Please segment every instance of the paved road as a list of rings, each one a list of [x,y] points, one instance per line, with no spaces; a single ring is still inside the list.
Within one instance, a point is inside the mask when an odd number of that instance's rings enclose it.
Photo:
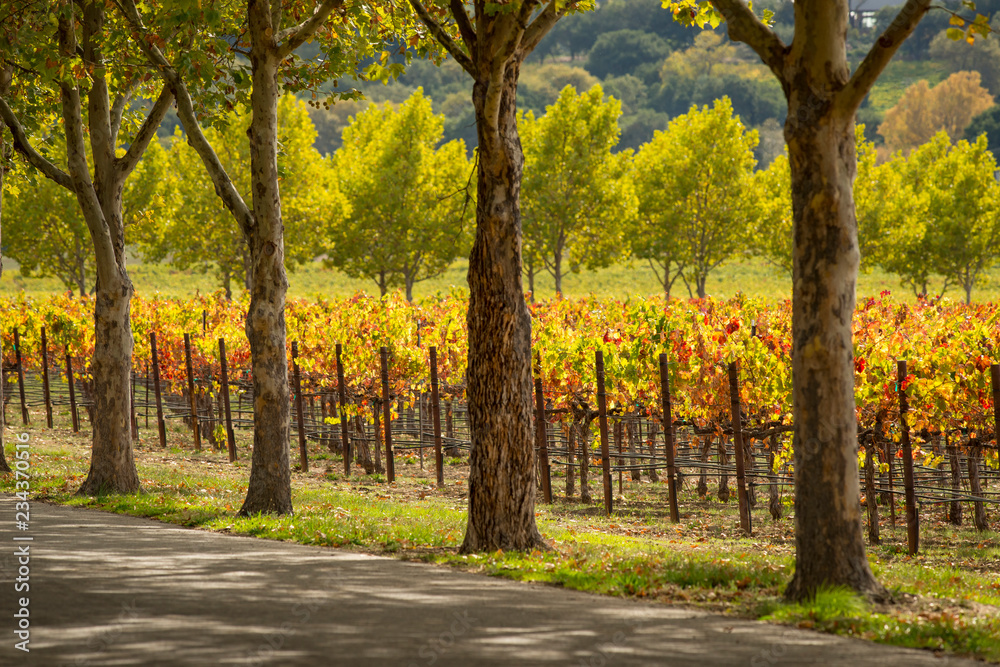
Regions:
[[[14,498],[2,494],[0,498],[0,638],[0,665],[399,665],[408,666],[481,665],[851,665],[963,665],[972,663],[830,636],[652,604],[593,596],[546,586],[523,584],[348,552],[182,529],[148,520],[32,502],[29,531],[14,530]],[[14,649],[17,598],[29,596],[30,654]],[[30,593],[15,593],[15,548],[30,544]],[[14,542],[27,534],[32,542]]]

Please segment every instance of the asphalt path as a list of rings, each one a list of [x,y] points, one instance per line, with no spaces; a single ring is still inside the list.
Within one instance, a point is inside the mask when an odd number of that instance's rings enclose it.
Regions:
[[[874,666],[973,665],[968,661],[658,604],[596,596],[544,585],[526,584],[345,551],[184,529],[154,521],[32,501],[27,530],[17,529],[14,497],[0,494],[0,665],[281,665],[399,665],[408,666],[493,665],[751,665],[825,665]],[[28,653],[15,647],[25,636],[18,637],[22,597],[27,598]],[[27,576],[21,569],[24,547],[28,547]],[[14,590],[27,582],[29,591]]]

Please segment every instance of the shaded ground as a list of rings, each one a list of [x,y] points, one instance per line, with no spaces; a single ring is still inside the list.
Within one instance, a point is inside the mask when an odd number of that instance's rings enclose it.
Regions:
[[[624,665],[669,664],[712,665],[957,665],[973,662],[667,606],[588,595],[546,586],[516,583],[352,552],[189,530],[138,518],[32,502],[29,531],[15,531],[13,496],[0,496],[0,539],[5,545],[0,561],[4,580],[0,603],[6,640],[0,648],[0,665],[79,665]],[[13,536],[32,536],[30,571],[31,653],[14,650],[13,615],[15,609]]]

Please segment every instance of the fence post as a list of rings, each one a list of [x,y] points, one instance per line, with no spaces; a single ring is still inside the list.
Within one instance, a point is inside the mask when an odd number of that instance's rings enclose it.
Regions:
[[[300,453],[300,467],[303,472],[308,472],[308,461],[306,439],[304,425],[304,418],[301,388],[300,370],[297,362],[298,354],[298,350],[297,341],[292,341],[292,356],[294,383],[295,399],[295,404],[297,415],[298,436]]]
[[[336,358],[338,382],[338,394],[342,443],[342,448],[344,460],[344,468],[345,476],[350,476],[351,451],[348,424],[348,418],[346,410],[346,397],[345,376],[342,361],[342,344],[336,343]]]
[[[737,479],[737,488],[741,528],[748,537],[752,534],[752,527],[750,511],[746,487],[744,456],[744,446],[742,434],[741,413],[741,406],[738,377],[738,370],[737,361],[732,361],[728,366],[731,401],[731,414],[733,431],[734,454],[736,459]]]
[[[166,448],[166,434],[165,423],[163,415],[158,357],[157,346],[155,333],[150,333],[151,354],[153,365],[153,372],[154,390],[156,406],[156,418],[160,444],[161,448]]]
[[[185,333],[184,337],[185,357],[189,394],[192,424],[194,437],[195,449],[201,451],[201,446],[200,431],[198,415],[191,355],[190,338],[190,334]]]
[[[46,413],[46,422],[49,429],[53,429],[53,413],[51,400],[48,365],[48,354],[46,332],[44,325],[41,329],[41,345],[42,367],[43,391]]]
[[[664,433],[668,476],[668,491],[671,521],[679,523],[679,512],[676,488],[676,476],[674,454],[674,444],[671,401],[668,368],[668,361],[666,353],[660,353],[659,358],[659,365],[663,420],[662,425]]]
[[[444,486],[442,443],[441,436],[439,393],[437,367],[437,346],[430,346],[429,350],[430,362],[431,396],[431,408],[434,437],[434,445],[437,483],[440,488]]]
[[[223,404],[225,413],[228,453],[230,462],[236,461],[237,457],[237,453],[235,443],[235,436],[232,424],[228,378],[228,373],[226,349],[224,338],[218,340],[220,356],[221,383],[220,390],[222,392]]]
[[[901,359],[897,363],[897,378],[901,436],[902,462],[903,466],[908,552],[911,555],[917,554],[919,547],[919,518],[917,514],[914,491],[912,450],[910,440],[907,420],[908,404],[906,393],[903,385],[907,375],[907,362]]]
[[[80,429],[78,413],[75,395],[74,379],[72,363],[72,359],[67,350],[66,358],[67,378],[68,382],[71,416],[73,427],[73,432],[78,433]]]
[[[144,419],[145,423],[144,428],[149,429],[149,381],[150,369],[149,364],[147,361],[145,365],[144,382],[145,397],[144,400]]]
[[[391,427],[391,403],[389,395],[388,372],[388,349],[384,345],[380,350],[383,414],[385,438],[385,447],[387,480],[391,483],[395,481],[394,458],[392,446]]]
[[[547,439],[544,400],[540,361],[536,364],[535,385],[536,407],[536,446],[538,449],[544,503],[552,504],[551,478],[547,444]]]
[[[135,379],[136,377],[134,368],[130,367],[130,405],[131,427],[131,433],[134,441],[138,441],[139,433],[138,421],[135,406]]]
[[[29,421],[29,415],[26,403],[24,384],[24,378],[19,331],[15,327],[14,332],[14,338],[15,356],[17,367],[19,392],[22,415],[22,420],[24,425],[28,425]]]
[[[606,513],[609,517],[613,511],[613,498],[608,438],[607,416],[605,386],[605,376],[603,352],[599,350],[595,353],[599,426],[601,442],[602,465],[605,507]],[[586,465],[587,461],[582,462]]]

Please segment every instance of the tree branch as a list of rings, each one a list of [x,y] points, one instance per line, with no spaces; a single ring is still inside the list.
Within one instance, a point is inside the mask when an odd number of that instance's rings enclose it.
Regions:
[[[440,24],[433,19],[419,0],[408,0],[421,21],[432,35],[448,52],[464,70],[474,77],[478,76],[474,64],[475,51],[472,56],[465,53],[461,48],[443,28]]]
[[[116,167],[121,178],[126,178],[132,171],[145,151],[170,107],[175,97],[169,84],[164,84],[160,94],[138,130],[125,155],[120,158],[116,159]]]
[[[467,13],[462,0],[450,0],[450,10],[455,19],[462,38],[467,50],[470,54],[475,54],[477,47],[477,39],[475,30]]]
[[[343,5],[344,0],[324,0],[311,17],[299,25],[280,31],[277,36],[276,40],[279,44],[278,53],[279,58],[283,59],[308,40],[325,21],[333,11]]]
[[[890,24],[874,44],[847,84],[837,95],[836,104],[842,111],[854,113],[903,41],[911,34],[930,6],[931,0],[908,0]]]
[[[132,95],[137,84],[137,80],[133,80],[127,84],[125,88],[116,97],[111,107],[110,116],[112,139],[112,143],[116,145],[118,135],[120,131],[121,123],[125,108],[131,99]]]
[[[195,114],[192,98],[181,77],[158,48],[141,37],[137,42],[146,57],[159,71],[160,75],[172,91],[177,103],[178,114],[188,138],[188,142],[200,156],[212,181],[216,191],[223,203],[235,218],[243,233],[248,236],[255,222],[252,212],[237,190],[210,143],[205,136]],[[133,0],[114,0],[115,4],[127,20],[141,36],[147,32]]]
[[[526,27],[522,42],[521,47],[525,55],[530,54],[535,48],[544,36],[552,29],[555,24],[565,13],[568,8],[568,5],[557,11],[555,0],[552,0],[538,16]]]
[[[49,179],[70,191],[75,192],[70,176],[44,157],[32,146],[16,116],[3,97],[0,97],[0,117],[12,133],[15,150],[21,154],[29,163]]]
[[[729,36],[732,40],[742,42],[751,47],[771,70],[780,82],[784,83],[784,69],[787,47],[776,34],[757,17],[743,0],[710,0],[712,5],[725,19]]]

